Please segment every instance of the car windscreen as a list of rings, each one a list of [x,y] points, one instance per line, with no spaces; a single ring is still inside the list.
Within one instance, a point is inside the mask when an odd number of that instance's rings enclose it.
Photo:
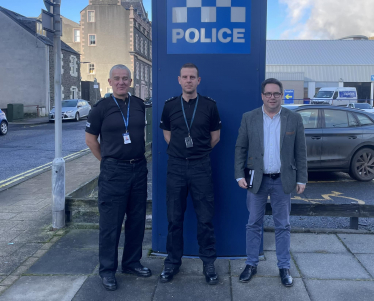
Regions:
[[[320,91],[316,94],[315,98],[331,98],[333,96],[334,92],[335,91]]]
[[[366,103],[356,103],[355,106],[355,108],[364,109],[373,109],[373,108],[370,104]]]
[[[62,101],[62,107],[75,107],[77,106],[77,102],[79,101],[76,100],[70,100],[66,101]]]

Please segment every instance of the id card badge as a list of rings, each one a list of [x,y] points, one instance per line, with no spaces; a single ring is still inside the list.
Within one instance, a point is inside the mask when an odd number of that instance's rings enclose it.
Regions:
[[[131,140],[129,134],[130,133],[125,133],[124,135],[123,133],[124,143],[125,144],[131,144]]]
[[[193,141],[191,137],[190,136],[185,138],[186,148],[192,148],[193,146]]]

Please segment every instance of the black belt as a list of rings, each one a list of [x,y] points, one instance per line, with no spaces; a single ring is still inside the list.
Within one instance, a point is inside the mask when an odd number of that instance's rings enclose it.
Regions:
[[[142,160],[146,158],[144,156],[140,158],[137,158],[129,160],[122,160],[111,158],[106,158],[107,161],[121,163],[125,163],[132,164],[134,163]]]
[[[278,176],[279,178],[281,174],[279,173],[274,173],[270,174],[263,174],[263,176],[269,177],[274,180],[278,178]]]

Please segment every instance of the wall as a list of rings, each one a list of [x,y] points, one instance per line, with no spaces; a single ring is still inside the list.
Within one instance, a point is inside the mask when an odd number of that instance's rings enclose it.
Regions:
[[[294,90],[294,99],[295,99],[294,103],[303,103],[304,93],[304,81],[283,81],[282,79],[281,83],[282,82],[284,90]]]
[[[48,95],[46,87],[47,81],[46,71],[47,66],[46,49],[47,46],[0,11],[0,89],[1,93],[0,100],[0,108],[6,108],[8,103],[24,103],[26,113],[36,113],[36,105],[45,107]],[[26,107],[30,105],[35,105],[35,107]]]
[[[66,18],[62,17],[62,35],[61,40],[64,42],[76,51],[80,53],[81,51],[81,43],[79,42],[74,42],[74,29],[78,29],[81,30],[79,24],[73,21]]]

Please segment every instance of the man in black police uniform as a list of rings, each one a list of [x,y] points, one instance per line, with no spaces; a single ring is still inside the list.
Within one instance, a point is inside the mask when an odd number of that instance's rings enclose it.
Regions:
[[[169,99],[165,104],[160,125],[163,130],[165,140],[168,144],[167,191],[167,212],[168,222],[167,251],[168,255],[164,263],[164,269],[160,276],[160,282],[170,282],[174,275],[178,273],[183,253],[183,223],[187,196],[190,191],[198,222],[197,231],[197,237],[200,248],[199,255],[203,262],[203,272],[208,284],[218,284],[218,279],[214,265],[216,257],[214,228],[212,222],[214,211],[214,200],[213,185],[211,175],[211,166],[209,154],[220,138],[221,123],[215,101],[209,98],[197,94],[197,88],[201,80],[198,69],[194,64],[189,63],[182,67],[178,79],[183,91],[181,96]]]
[[[103,286],[108,290],[116,290],[117,286],[115,275],[118,264],[118,247],[122,224],[126,213],[127,218],[125,225],[125,241],[121,267],[123,273],[135,274],[140,277],[151,277],[151,271],[140,264],[145,225],[147,190],[147,163],[144,156],[145,150],[144,130],[145,124],[145,106],[142,100],[128,93],[132,82],[130,69],[123,65],[115,65],[110,72],[109,84],[113,87],[113,94],[109,97],[100,100],[93,108],[89,115],[86,127],[86,143],[96,158],[100,161],[99,192],[98,204],[100,216],[99,255],[100,266],[99,273],[102,279]],[[100,135],[100,143],[97,141]]]

